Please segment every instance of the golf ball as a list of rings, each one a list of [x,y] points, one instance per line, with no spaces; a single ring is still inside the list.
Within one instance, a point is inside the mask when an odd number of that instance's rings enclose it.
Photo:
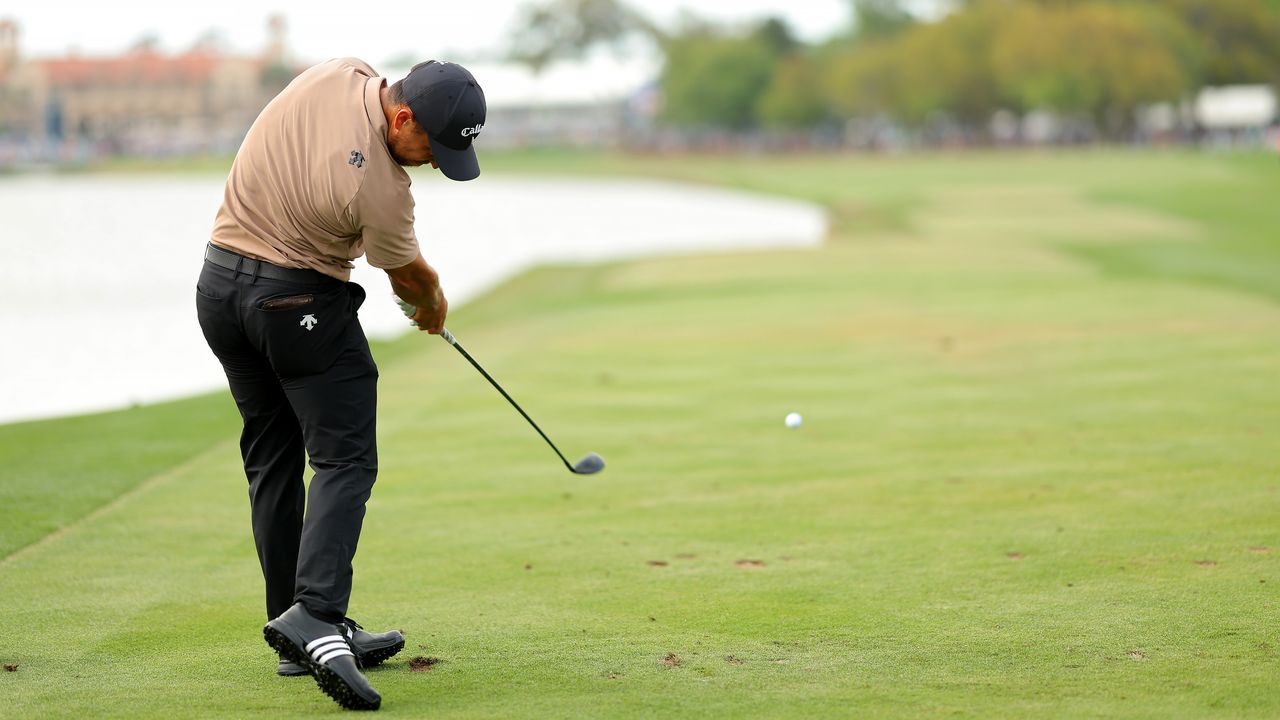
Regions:
[[[802,423],[802,418],[800,414],[791,411],[785,418],[785,426],[792,429],[798,428]]]

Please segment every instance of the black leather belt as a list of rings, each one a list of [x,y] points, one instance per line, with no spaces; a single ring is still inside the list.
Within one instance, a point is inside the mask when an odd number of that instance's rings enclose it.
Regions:
[[[315,284],[338,283],[340,280],[311,269],[286,268],[242,255],[216,246],[210,243],[206,246],[205,260],[215,265],[247,275],[303,284]]]

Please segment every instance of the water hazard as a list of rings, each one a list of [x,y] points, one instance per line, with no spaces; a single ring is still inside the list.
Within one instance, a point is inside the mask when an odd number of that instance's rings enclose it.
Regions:
[[[224,189],[221,178],[141,176],[23,177],[0,179],[0,248],[10,268],[0,286],[0,422],[110,409],[226,387],[221,368],[208,351],[195,319],[193,292],[205,244]],[[723,190],[647,181],[483,178],[465,184],[415,177],[418,235],[426,257],[439,271],[452,308],[531,265],[548,262],[591,262],[656,254],[749,248],[814,246],[827,232],[822,209],[805,203]],[[359,260],[353,278],[370,292],[360,318],[371,337],[390,337],[406,331],[405,321],[390,298],[386,275]]]

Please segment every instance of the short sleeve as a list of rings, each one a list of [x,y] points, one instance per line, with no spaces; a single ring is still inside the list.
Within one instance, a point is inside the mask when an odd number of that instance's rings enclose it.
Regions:
[[[377,193],[366,182],[357,193],[349,208],[353,224],[360,230],[365,254],[369,264],[380,269],[393,269],[405,266],[414,261],[420,252],[414,229],[414,201],[407,185],[384,186]]]

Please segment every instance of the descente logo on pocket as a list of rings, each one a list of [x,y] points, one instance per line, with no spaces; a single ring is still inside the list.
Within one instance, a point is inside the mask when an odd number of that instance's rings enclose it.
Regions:
[[[473,127],[467,127],[461,130],[461,135],[464,137],[473,136],[479,134],[483,128],[483,124],[478,124]]]

